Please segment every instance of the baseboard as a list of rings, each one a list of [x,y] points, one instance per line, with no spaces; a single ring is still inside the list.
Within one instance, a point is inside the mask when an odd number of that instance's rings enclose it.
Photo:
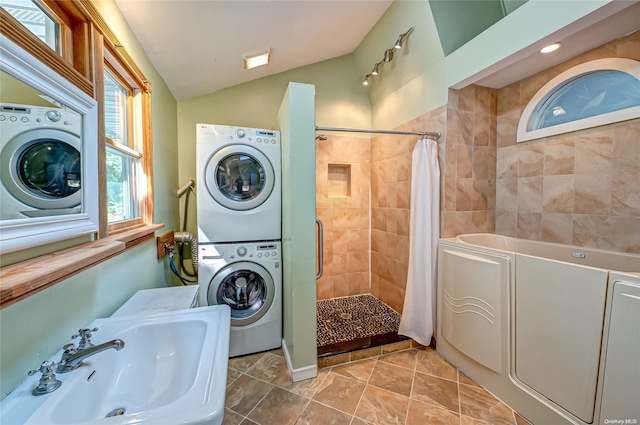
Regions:
[[[317,363],[316,364],[296,369],[293,369],[291,360],[288,351],[286,343],[283,338],[282,343],[282,348],[287,365],[292,378],[292,382],[296,382],[308,379],[315,378],[318,372]]]

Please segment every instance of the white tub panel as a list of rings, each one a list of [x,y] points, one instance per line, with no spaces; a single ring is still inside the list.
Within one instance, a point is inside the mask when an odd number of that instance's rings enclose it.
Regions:
[[[438,284],[441,290],[441,336],[457,349],[473,360],[497,373],[501,373],[503,338],[503,306],[507,301],[502,298],[508,287],[509,258],[459,249],[441,249],[440,267]]]
[[[639,330],[640,322],[640,277],[636,278],[629,276],[609,279],[614,282],[605,365],[602,402],[600,416],[600,424],[611,424],[615,420],[629,420],[629,424],[640,419],[640,334]]]
[[[595,397],[604,316],[608,271],[580,266],[551,260],[516,254],[515,300],[515,375],[522,382],[589,424],[593,421]]]

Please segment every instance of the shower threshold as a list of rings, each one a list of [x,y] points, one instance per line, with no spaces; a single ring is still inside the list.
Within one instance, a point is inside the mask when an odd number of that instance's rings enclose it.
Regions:
[[[401,315],[371,294],[360,295],[317,301],[317,350],[318,358],[383,345],[409,339],[397,334]]]

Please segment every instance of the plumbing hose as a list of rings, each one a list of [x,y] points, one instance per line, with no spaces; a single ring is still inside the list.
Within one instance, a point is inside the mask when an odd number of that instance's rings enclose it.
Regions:
[[[195,272],[194,276],[197,275],[198,269],[198,242],[196,237],[192,233],[186,232],[175,232],[174,237],[175,242],[182,243],[186,243],[190,245],[191,249],[191,258],[194,274]]]
[[[188,280],[184,279],[178,271],[174,261],[174,256],[175,254],[172,250],[169,254],[169,262],[171,271],[177,276],[183,285],[188,286],[189,282],[194,283],[197,281]]]

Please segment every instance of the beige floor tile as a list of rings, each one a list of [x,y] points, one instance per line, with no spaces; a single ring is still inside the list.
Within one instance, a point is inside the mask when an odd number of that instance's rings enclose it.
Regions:
[[[237,425],[241,423],[243,421],[244,417],[230,410],[225,408],[223,421],[221,425]]]
[[[408,350],[380,356],[378,359],[378,361],[394,364],[394,365],[409,369],[413,371],[416,365],[417,350],[411,349],[413,350]]]
[[[462,384],[473,386],[478,388],[482,387],[472,379],[463,373],[464,372],[458,371],[459,381]]]
[[[240,425],[260,425],[253,421],[247,418],[243,420]]]
[[[321,403],[352,415],[357,406],[365,387],[365,384],[354,379],[349,378],[330,372],[314,396],[313,399]]]
[[[351,425],[373,425],[372,423],[356,417],[352,417],[352,420]]]
[[[431,425],[459,425],[460,421],[459,415],[450,411],[433,406],[414,400],[410,400],[409,408],[407,418],[406,425],[422,425],[426,424]]]
[[[515,425],[515,421],[512,410],[499,400],[483,389],[465,385],[460,385],[460,408],[462,414],[468,416],[488,422],[495,425]]]
[[[376,364],[369,380],[369,384],[404,396],[409,397],[411,392],[413,377],[413,371],[391,364],[378,361]]]
[[[363,395],[355,414],[357,417],[373,423],[377,425],[404,425],[409,405],[409,398],[368,385]]]
[[[307,398],[312,398],[320,387],[329,373],[330,369],[320,369],[318,373],[317,377],[296,382],[293,382],[291,378],[288,370],[276,378],[272,383],[277,386],[284,389]]]
[[[241,415],[246,416],[274,386],[246,375],[242,375],[232,384],[227,388],[225,408],[226,407]]]
[[[369,360],[364,360],[333,367],[332,372],[348,377],[353,378],[359,381],[366,383],[369,379],[376,363],[376,359],[367,359]]]
[[[484,421],[477,419],[469,417],[470,416],[461,415],[460,420],[460,425],[488,425],[488,423]]]
[[[231,385],[232,383],[242,375],[242,373],[234,369],[228,368],[227,373],[227,386]]]
[[[441,378],[457,381],[457,369],[439,355],[436,351],[429,347],[425,347],[424,349],[417,349],[416,371],[440,377]]]
[[[265,355],[265,353],[255,353],[257,354],[245,355],[247,356],[236,357],[229,359],[228,366],[233,369],[243,372],[247,371],[251,367]]]
[[[291,425],[295,424],[299,416],[303,412],[309,401],[308,399],[282,389],[274,387],[259,403],[247,417],[261,425]]]
[[[246,374],[265,381],[271,382],[284,374],[288,373],[288,369],[284,357],[270,353],[266,353],[244,373]]]
[[[459,410],[458,387],[457,383],[437,377],[416,372],[415,374],[413,386],[411,394],[411,398],[422,402],[456,412],[460,411]]]
[[[296,425],[350,425],[352,416],[316,402],[315,401],[311,401],[306,408],[296,423]]]

